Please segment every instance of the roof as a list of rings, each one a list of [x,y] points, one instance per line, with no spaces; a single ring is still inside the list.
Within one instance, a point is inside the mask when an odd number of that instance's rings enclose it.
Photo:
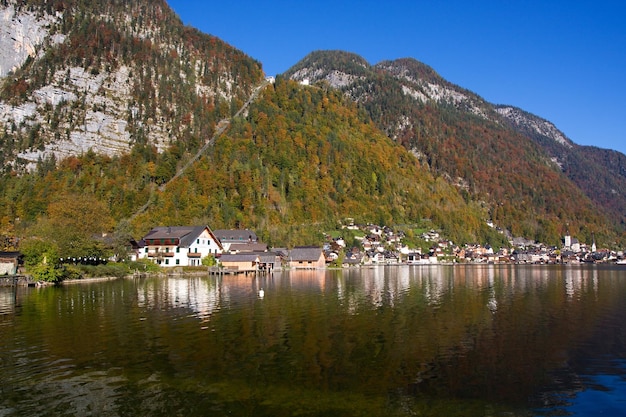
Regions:
[[[272,263],[279,262],[280,257],[277,253],[269,252],[264,252],[259,254],[258,253],[261,264],[262,263]]]
[[[221,245],[220,241],[215,236],[215,235],[208,226],[163,226],[154,228],[142,239],[146,241],[149,239],[179,239],[179,247],[188,247],[207,229],[209,233],[213,238],[220,247]]]
[[[259,254],[251,253],[240,253],[238,254],[222,254],[220,258],[220,262],[259,262]]]
[[[291,261],[318,261],[322,253],[322,248],[318,247],[294,247],[290,252],[290,257]]]
[[[343,263],[346,264],[357,265],[361,263],[362,259],[352,258],[344,258]]]
[[[274,252],[278,255],[282,257],[288,257],[289,253],[289,250],[286,248],[273,248],[272,251]]]
[[[256,234],[254,231],[246,229],[235,229],[233,230],[219,229],[214,231],[214,235],[223,243],[239,243],[251,241],[255,243],[258,239]]]
[[[247,242],[243,243],[232,243],[229,248],[229,251],[234,252],[262,252],[267,251],[267,245],[262,243],[250,243]]]

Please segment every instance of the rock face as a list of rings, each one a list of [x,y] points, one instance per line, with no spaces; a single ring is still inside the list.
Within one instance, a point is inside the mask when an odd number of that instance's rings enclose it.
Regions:
[[[568,148],[572,148],[573,146],[572,142],[559,130],[551,122],[532,115],[514,107],[508,106],[498,106],[495,111],[509,120],[515,125],[521,129],[529,130],[537,134],[550,139]]]
[[[0,59],[0,77],[5,77],[11,72],[19,68],[29,57],[35,58],[39,49],[49,35],[49,26],[56,21],[59,16],[47,15],[40,17],[29,11],[23,11],[17,12],[14,4],[8,4],[8,6],[0,9]],[[62,41],[62,38],[55,38],[51,41],[56,42]]]
[[[47,125],[49,120],[46,116],[50,108],[60,113],[69,113],[72,106],[79,102],[85,111],[79,124],[61,120],[55,128],[57,139],[35,149],[28,149],[17,153],[16,158],[26,162],[26,167],[30,168],[40,159],[44,159],[54,155],[57,160],[89,151],[111,155],[127,151],[132,138],[127,130],[126,103],[130,94],[129,70],[125,65],[112,73],[91,74],[81,67],[72,67],[55,73],[48,84],[34,91],[26,101],[16,106],[0,101],[0,122],[7,126],[17,126],[27,130],[35,126]],[[65,41],[66,35],[50,32],[51,27],[63,17],[61,12],[51,15],[16,8],[16,4],[10,4],[0,10],[0,76],[5,77],[17,70],[29,59],[36,59],[48,48]],[[156,137],[154,143],[160,150],[163,146],[163,141]]]
[[[218,39],[184,27],[176,15],[161,1],[144,0],[104,3],[62,2],[54,10],[45,2],[40,6],[16,0],[5,0],[0,3],[0,90],[0,145],[0,163],[8,169],[32,169],[38,161],[53,158],[57,160],[91,151],[111,156],[129,152],[135,144],[145,145],[158,153],[179,140],[201,142],[210,138],[218,121],[229,115],[232,99],[238,105],[250,96],[254,88],[263,79],[260,64]]]
[[[126,129],[128,123],[125,119],[124,106],[119,105],[125,103],[130,92],[128,67],[122,67],[114,73],[108,74],[92,75],[79,68],[69,68],[69,83],[65,84],[60,81],[66,78],[66,72],[57,73],[54,77],[55,82],[36,90],[32,95],[32,100],[19,106],[0,104],[0,121],[9,124],[39,124],[47,122],[43,119],[44,107],[49,106],[60,111],[69,108],[80,100],[86,110],[82,122],[74,126],[67,122],[60,123],[55,130],[65,133],[58,140],[45,145],[42,149],[33,149],[17,153],[17,157],[32,164],[53,154],[57,160],[72,155],[84,153],[90,150],[107,155],[113,155],[128,151],[131,140],[130,134]],[[154,141],[159,149],[163,144],[159,141]]]

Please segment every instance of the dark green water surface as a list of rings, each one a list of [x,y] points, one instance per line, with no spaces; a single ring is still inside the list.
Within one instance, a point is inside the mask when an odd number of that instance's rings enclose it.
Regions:
[[[0,288],[0,416],[477,416],[626,415],[626,266],[403,266],[366,269],[288,272],[259,277],[246,276],[160,277],[83,283],[41,288]]]

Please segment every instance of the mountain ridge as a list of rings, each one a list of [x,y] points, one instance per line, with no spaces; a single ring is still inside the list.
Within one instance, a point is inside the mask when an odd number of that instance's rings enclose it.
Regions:
[[[71,199],[88,189],[84,198],[95,198],[109,209],[102,217],[115,219],[119,227],[142,231],[160,221],[174,225],[194,220],[226,227],[258,227],[267,239],[273,233],[295,245],[315,236],[316,224],[334,224],[342,218],[362,216],[363,221],[430,223],[458,239],[501,242],[505,239],[485,225],[491,221],[512,233],[556,244],[566,224],[583,237],[595,232],[599,239],[613,240],[618,230],[603,217],[616,214],[596,205],[562,174],[563,167],[476,94],[447,82],[428,66],[411,58],[370,65],[358,55],[341,51],[312,53],[269,86],[245,114],[236,114],[264,78],[259,62],[220,40],[183,25],[164,1],[113,1],[104,5],[84,3],[80,0],[18,2],[6,0],[12,11],[3,10],[15,28],[22,15],[48,22],[39,47],[22,39],[23,62],[4,77],[0,93],[1,151],[4,178],[1,188],[2,228],[15,229],[18,217],[26,231],[34,225],[42,231],[55,192]],[[206,154],[182,176],[176,176],[218,131],[218,122],[231,119],[231,127],[215,140],[217,148]],[[320,82],[322,89],[298,86],[285,78]],[[151,209],[133,218],[132,214],[149,200]],[[308,231],[292,238],[288,233],[305,224]],[[368,146],[389,157],[387,161],[369,150]],[[377,129],[396,143],[382,141]],[[336,98],[335,90],[350,100]],[[623,160],[613,158],[618,169]],[[361,162],[366,172],[354,168]]]
[[[526,150],[528,158],[536,160],[529,166],[535,166],[528,172],[545,172],[534,181],[540,184],[542,176],[549,178],[544,165],[561,172],[567,178],[560,181],[571,182],[583,192],[590,208],[595,205],[598,212],[611,218],[611,222],[623,231],[626,206],[621,190],[626,188],[626,179],[618,168],[602,171],[583,158],[570,156],[585,152],[593,152],[593,148],[577,146],[550,122],[513,106],[493,105],[474,93],[444,80],[430,67],[412,58],[405,58],[394,61],[386,61],[361,69],[359,78],[350,77],[351,68],[342,65],[342,60],[333,60],[334,51],[317,51],[308,55],[286,72],[284,76],[296,80],[307,78],[311,83],[324,82],[364,106],[377,124],[389,136],[420,156],[422,160],[434,169],[451,177],[458,183],[468,183],[468,176],[461,165],[470,165],[474,173],[482,165],[481,160],[486,158],[492,161],[489,177],[499,176],[499,167],[505,169],[513,159],[520,156],[519,152],[505,150],[504,138]],[[569,149],[570,160],[576,159],[578,165],[575,171],[567,169],[565,154],[554,151],[561,148]],[[459,157],[460,150],[450,151],[450,146],[466,150],[462,157],[466,161],[460,165],[449,161]],[[598,179],[581,180],[581,172],[594,172]],[[497,152],[488,149],[498,143],[500,151],[509,153],[503,158],[499,157]],[[486,135],[498,138],[487,147],[481,137]],[[482,191],[491,194],[500,186],[495,182]],[[352,83],[337,84],[333,82],[338,75]],[[468,133],[480,124],[485,133]],[[603,184],[613,184],[612,189],[597,191]],[[580,193],[572,191],[569,195],[581,200]],[[544,190],[542,200],[549,199],[549,191]],[[526,204],[536,198],[528,192]],[[509,171],[506,177],[514,177],[517,173]],[[510,199],[511,192],[508,196],[500,194],[499,198]],[[369,78],[361,75],[369,70]],[[478,156],[472,149],[481,149]],[[331,63],[325,68],[321,63]],[[562,219],[563,224],[570,222],[566,219]],[[309,68],[316,68],[315,74]],[[432,117],[436,112],[440,116]]]

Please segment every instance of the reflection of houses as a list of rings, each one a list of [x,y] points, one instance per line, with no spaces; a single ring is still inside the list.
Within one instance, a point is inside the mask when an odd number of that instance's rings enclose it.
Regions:
[[[306,269],[321,268],[325,268],[325,259],[322,248],[318,247],[294,247],[289,254],[289,267],[296,269],[302,268]]]
[[[220,242],[215,236],[208,226],[183,226],[171,227],[157,227],[152,229],[143,239],[144,247],[139,253],[139,258],[147,258],[162,266],[199,266],[203,257],[210,255],[216,255],[223,252],[223,248]]]
[[[0,275],[13,275],[17,274],[18,268],[21,264],[23,255],[19,252],[0,252]]]

